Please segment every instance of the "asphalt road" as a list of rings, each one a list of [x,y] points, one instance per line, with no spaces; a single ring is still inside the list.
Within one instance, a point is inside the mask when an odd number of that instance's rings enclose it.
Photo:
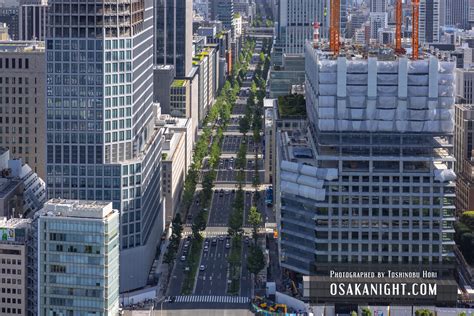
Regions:
[[[227,281],[228,259],[230,248],[226,248],[227,240],[223,235],[222,238],[215,237],[213,238],[206,238],[203,251],[201,258],[201,266],[204,266],[204,270],[199,272],[194,295],[225,295],[227,288]]]
[[[188,212],[188,213],[187,217],[185,221],[186,225],[191,225],[196,215],[200,212],[202,207],[200,201],[200,190],[197,190],[195,193],[194,197],[193,202]]]
[[[189,304],[193,308],[205,308],[213,304],[218,304],[222,307],[233,308],[242,308],[242,305],[248,305],[248,299],[251,295],[252,284],[250,274],[247,270],[246,264],[249,245],[251,241],[243,241],[242,252],[240,295],[235,297],[227,296],[227,288],[228,258],[230,251],[230,239],[228,248],[226,248],[226,234],[206,238],[202,252],[200,265],[204,267],[198,271],[195,289],[192,296],[180,296],[186,262],[181,260],[181,256],[185,254],[185,239],[181,242],[175,266],[172,272],[171,279],[167,293],[169,300],[163,303],[166,309],[180,308]],[[240,145],[244,140],[243,135],[237,134],[239,130],[239,116],[244,115],[247,99],[247,88],[242,88],[239,96],[233,108],[233,115],[227,131],[238,135],[225,134],[222,145],[222,152],[225,156],[220,160],[217,172],[217,177],[209,214],[208,227],[222,227],[222,232],[227,231],[227,226],[231,212],[236,189],[225,189],[219,188],[219,182],[223,185],[237,183],[236,178],[235,161]],[[197,190],[185,224],[191,225],[193,219],[201,209],[199,198],[199,192]],[[249,227],[247,218],[254,192],[245,192],[243,221],[245,227]],[[262,153],[262,143],[254,144],[251,131],[245,140],[248,146],[247,154],[252,155],[255,151],[256,145],[260,154]],[[254,174],[254,165],[255,161],[248,156],[245,170],[247,183],[252,183]],[[264,179],[263,161],[259,158],[258,165],[260,180]],[[209,169],[208,159],[204,160],[201,178]],[[261,196],[262,205],[259,205],[259,209],[263,210],[264,193],[262,191]],[[244,80],[244,87],[250,86],[251,80]],[[250,69],[254,69],[256,65],[250,65]]]
[[[181,289],[185,274],[186,261],[182,261],[181,258],[186,252],[189,248],[189,240],[185,238],[181,241],[177,257],[171,276],[168,289],[167,294],[172,296],[181,295]]]
[[[208,226],[227,226],[232,209],[232,204],[235,196],[235,192],[228,190],[219,190],[214,192],[212,205],[208,223]]]

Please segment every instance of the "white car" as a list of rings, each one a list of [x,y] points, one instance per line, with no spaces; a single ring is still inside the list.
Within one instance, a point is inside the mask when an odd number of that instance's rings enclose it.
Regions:
[[[183,261],[187,260],[185,259],[187,258],[183,255],[184,256],[181,256],[180,260]]]

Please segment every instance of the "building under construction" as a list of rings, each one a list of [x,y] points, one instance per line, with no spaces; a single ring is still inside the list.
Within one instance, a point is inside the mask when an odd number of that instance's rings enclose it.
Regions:
[[[416,271],[429,270],[438,272],[438,286],[453,286],[454,237],[454,159],[452,155],[454,119],[454,61],[425,53],[405,55],[399,50],[380,50],[372,54],[363,54],[354,47],[342,47],[333,33],[328,47],[325,43],[307,42],[305,62],[306,81],[305,86],[308,129],[281,133],[277,141],[276,207],[280,240],[281,266],[293,272],[304,275],[315,275],[320,278],[309,286],[315,288],[309,298],[315,302],[357,303],[365,299],[355,296],[330,296],[327,277],[330,270],[347,271],[385,271],[389,270]],[[419,303],[451,305],[455,303],[457,293],[446,290],[447,296],[417,298]],[[369,298],[374,302],[406,303],[410,301],[401,294],[388,297],[376,296]],[[414,278],[407,283],[418,281]]]

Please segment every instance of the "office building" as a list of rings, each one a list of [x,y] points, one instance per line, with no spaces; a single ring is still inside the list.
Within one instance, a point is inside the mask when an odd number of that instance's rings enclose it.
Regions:
[[[455,91],[456,103],[467,104],[474,104],[474,69],[465,69],[457,68],[456,71],[455,81],[456,79]]]
[[[209,0],[197,0],[193,1],[193,10],[196,11],[197,14],[205,20],[209,20],[210,13],[209,10]]]
[[[469,29],[469,0],[441,0],[441,5],[444,10],[440,10],[440,14],[444,17],[444,23],[439,22],[441,26],[453,26],[464,29]]]
[[[387,12],[388,6],[388,0],[370,0],[370,12]]]
[[[13,218],[8,220],[5,218],[0,218],[0,313],[2,316],[23,315],[27,315],[28,303],[28,269],[27,265],[28,261],[28,240],[31,233],[31,219],[25,219]]]
[[[323,24],[323,28],[321,31],[321,36],[324,36],[327,28],[326,17],[324,17],[324,5],[323,1],[305,0],[281,0],[279,4],[277,36],[275,46],[275,52],[279,52],[280,55],[284,53],[289,54],[304,54],[304,45],[306,40],[312,40],[313,36],[313,23],[316,21]]]
[[[189,80],[181,79],[175,79],[172,83],[170,89],[170,112],[171,116],[178,117],[187,118],[191,117],[191,109],[190,90],[191,88]]]
[[[180,133],[185,134],[185,139],[184,162],[185,170],[188,170],[191,166],[193,154],[194,142],[196,135],[195,135],[192,123],[192,119],[188,118],[181,118],[173,117],[169,115],[161,115],[158,122],[163,128],[165,132],[169,134]]]
[[[305,80],[304,65],[304,55],[298,54],[295,55],[291,54],[284,54],[282,64],[280,67],[274,67],[271,71],[269,75],[269,98],[276,98],[279,96],[284,96],[290,94],[291,89],[292,85],[299,85],[304,84]]]
[[[170,89],[171,85],[175,78],[176,74],[174,66],[170,65],[154,65],[154,102],[159,103],[160,105],[161,113],[166,114],[170,114]]]
[[[234,0],[234,12],[237,13],[241,14],[249,23],[252,23],[256,14],[256,4],[254,0]]]
[[[457,104],[455,108],[455,122],[454,145],[454,150],[456,161],[455,170],[457,175],[456,188],[456,209],[459,214],[465,211],[474,209],[474,179],[473,175],[474,167],[473,144],[474,128],[473,124],[474,120],[474,106],[471,104]]]
[[[209,0],[210,20],[217,20],[222,22],[224,28],[231,31],[232,37],[234,39],[235,32],[233,23],[234,17],[234,0]]]
[[[23,164],[22,159],[12,159],[9,150],[0,148],[0,217],[12,218],[13,217],[29,217],[41,208],[46,200],[46,187],[44,182],[31,168],[28,164]]]
[[[433,43],[439,42],[440,22],[440,0],[420,0],[419,9],[419,39],[421,44],[428,43]]]
[[[36,42],[16,42],[0,43],[0,147],[8,148],[13,157],[20,158],[45,180],[46,176],[46,154],[45,150],[46,144],[46,121],[42,118],[46,117],[45,101],[45,53],[43,44]],[[53,115],[54,111],[50,110],[47,115]]]
[[[349,11],[348,0],[340,0],[340,34],[341,38],[344,38],[346,36],[348,19]]]
[[[240,14],[236,14],[234,17],[233,24],[234,24],[235,34],[236,37],[240,37],[242,34],[242,17]]]
[[[378,31],[381,29],[387,28],[388,26],[388,16],[386,12],[372,12],[369,17],[370,25],[370,35],[372,39],[377,39],[378,37]]]
[[[454,107],[453,90],[454,62],[438,60],[435,56],[425,56],[420,60],[412,61],[405,57],[393,57],[392,61],[375,57],[361,58],[333,57],[308,45],[306,49],[306,106],[309,122],[308,129],[286,131],[277,139],[276,180],[276,204],[282,267],[304,275],[325,275],[330,269],[354,272],[353,268],[386,271],[393,268],[419,271],[428,265],[431,271],[439,271],[439,277],[451,274],[454,267],[454,179],[454,158],[452,154],[453,122],[452,111]],[[351,302],[357,299],[343,297]]]
[[[165,218],[167,222],[171,222],[172,219],[179,206],[179,202],[184,185],[185,175],[187,171],[185,168],[185,147],[186,135],[183,133],[164,133],[165,139],[163,147],[163,178],[162,182],[163,186],[163,194],[166,207]]]
[[[119,212],[112,208],[112,203],[108,202],[85,201],[52,199],[48,201],[40,212],[38,222],[38,273],[39,277],[38,292],[38,309],[39,315],[96,315],[113,316],[118,315],[119,309]]]
[[[203,50],[195,55],[193,59],[193,64],[196,68],[199,78],[199,86],[198,90],[199,92],[198,105],[199,103],[198,112],[198,119],[199,125],[203,121],[210,108],[214,103],[217,93],[219,78],[217,77],[219,74],[219,61],[217,47],[214,43],[206,46]]]
[[[192,41],[193,5],[192,0],[158,0],[156,4],[156,29],[155,33],[156,39],[156,63],[160,65],[174,65],[177,76],[184,76],[188,74],[192,66]]]
[[[18,16],[19,12],[18,6],[0,6],[0,24],[5,23],[8,28],[9,35],[11,40],[18,40],[19,38],[19,31],[18,27],[19,23],[18,19],[19,15]]]
[[[368,20],[368,17],[366,13],[362,11],[356,11],[354,12],[350,12],[352,13],[348,16],[348,20],[346,26],[346,38],[351,38],[355,37],[355,33],[357,29],[361,28],[364,23]]]
[[[76,1],[70,5],[62,5],[63,0],[50,0],[50,28],[46,42],[47,62],[47,108],[54,111],[54,116],[47,117],[47,174],[48,196],[69,199],[112,201],[114,209],[120,210],[121,228],[120,283],[122,292],[145,286],[155,254],[157,243],[164,229],[161,188],[161,148],[162,130],[154,124],[160,112],[159,105],[153,103],[154,23],[153,0],[145,0],[133,5],[121,2],[109,3],[98,0],[85,3]],[[101,27],[87,28],[87,21],[96,19],[105,21]],[[75,19],[80,22],[79,28],[75,24]],[[72,15],[74,19],[61,18]]]
[[[0,23],[0,41],[9,41],[10,39],[9,31],[8,27],[6,23]]]
[[[19,40],[25,41],[36,40],[40,41],[44,41],[46,36],[47,24],[47,15],[48,5],[47,0],[21,0],[19,8]]]

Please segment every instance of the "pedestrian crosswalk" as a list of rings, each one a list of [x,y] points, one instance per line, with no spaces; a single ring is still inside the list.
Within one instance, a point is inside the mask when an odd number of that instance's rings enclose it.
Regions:
[[[243,304],[247,304],[251,301],[248,297],[234,296],[206,296],[191,295],[187,296],[170,296],[166,298],[165,302],[186,303],[222,303]]]

